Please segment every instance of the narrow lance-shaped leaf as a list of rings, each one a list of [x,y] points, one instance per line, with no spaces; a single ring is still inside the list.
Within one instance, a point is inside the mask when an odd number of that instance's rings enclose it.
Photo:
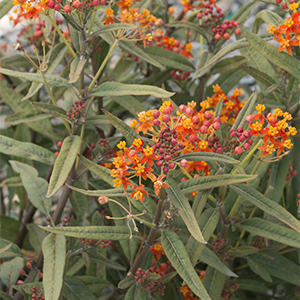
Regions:
[[[11,187],[22,186],[22,182],[20,177],[19,176],[15,176],[13,177],[7,178],[1,182],[0,187],[7,186],[7,187]]]
[[[254,273],[258,275],[264,280],[268,282],[272,282],[272,279],[270,275],[263,266],[256,261],[250,257],[247,257],[247,261],[250,268]]]
[[[253,47],[263,55],[271,62],[275,64],[297,78],[300,78],[300,61],[288,54],[283,52],[278,52],[278,48],[268,43],[259,37],[249,31],[243,27],[240,26],[242,33],[251,45]]]
[[[231,69],[234,69],[238,67],[247,62],[248,62],[248,59],[246,57],[242,56],[234,56],[236,57],[232,57],[224,59],[216,63],[211,69],[211,74],[215,74],[222,73]]]
[[[193,30],[201,35],[205,38],[207,39],[207,34],[210,32],[201,28],[197,25],[191,22],[176,21],[174,22],[169,23],[165,26],[169,27],[182,28]]]
[[[22,142],[17,141],[8,137],[0,135],[0,152],[5,154],[24,158],[38,161],[44,163],[44,164],[53,165],[55,161],[56,157],[52,152],[40,146],[36,145],[32,143]]]
[[[31,109],[27,110],[26,110],[19,112],[18,112],[5,118],[4,122],[9,125],[17,125],[23,123],[39,121],[44,119],[52,117],[51,115],[45,114],[42,113],[37,110]]]
[[[129,239],[132,233],[132,238],[141,238],[139,234],[135,232],[135,231],[131,233],[127,227],[109,226],[92,226],[84,227],[76,226],[70,227],[72,226],[64,227],[40,227],[44,229],[44,230],[58,234],[77,238],[96,239],[105,239],[112,240]]]
[[[16,257],[12,259],[12,260],[1,263],[0,278],[5,285],[10,288],[11,286],[15,284],[20,275],[19,276],[19,272],[23,267],[24,265],[23,258],[19,257]]]
[[[45,296],[45,300],[56,300],[59,298],[61,290],[63,283],[63,277],[64,269],[66,258],[66,240],[64,236],[51,233],[44,239],[42,245],[42,249],[44,257],[43,278],[43,284]]]
[[[255,68],[247,66],[241,66],[246,72],[256,80],[259,82],[260,82],[268,87],[276,84],[275,80],[271,77],[265,73]]]
[[[79,279],[75,277],[68,275],[67,275],[65,279],[63,290],[63,294],[65,299],[76,300],[81,300],[85,299],[92,300],[96,300],[96,298],[94,295],[83,282]]]
[[[253,24],[253,32],[256,33],[257,33],[260,26],[263,22],[270,25],[275,25],[277,28],[279,25],[284,23],[284,20],[276,13],[272,11],[268,10],[262,10],[256,14],[254,23]]]
[[[211,300],[200,279],[189,259],[188,255],[183,244],[177,235],[177,234],[170,230],[162,230],[161,241],[162,245],[167,257],[175,269],[189,287],[193,292],[193,293],[199,297],[203,300]]]
[[[0,19],[8,13],[13,6],[13,2],[12,2],[9,0],[2,0],[0,3]]]
[[[280,205],[269,199],[262,194],[258,191],[251,187],[243,184],[235,184],[230,187],[238,194],[243,197],[262,210],[271,215],[275,217],[295,230],[300,233],[300,222],[290,213]]]
[[[120,83],[116,82],[105,82],[92,91],[91,95],[94,96],[102,97],[107,96],[112,96],[135,95],[151,95],[158,98],[166,98],[170,97],[175,94],[154,86],[145,85],[129,84]]]
[[[61,108],[50,104],[45,103],[41,103],[34,102],[30,103],[38,110],[46,113],[50,115],[58,116],[67,118],[66,114],[66,112],[65,110]]]
[[[181,155],[180,156],[175,158],[174,160],[178,162],[182,160],[183,159],[185,159],[189,161],[209,161],[213,162],[215,161],[221,163],[236,164],[241,162],[237,160],[227,156],[221,154],[209,152],[204,152],[198,153],[194,152],[196,153],[189,153]]]
[[[167,193],[170,198],[170,200],[175,207],[177,209],[180,216],[186,225],[189,231],[192,235],[198,242],[206,244],[207,243],[204,239],[203,237],[197,221],[195,218],[193,211],[189,203],[187,198],[184,195],[174,180],[170,179],[168,181],[169,186],[166,190]]]
[[[223,186],[246,181],[251,180],[257,177],[256,175],[239,175],[225,174],[221,174],[223,175],[219,175],[207,176],[195,178],[182,182],[178,185],[184,194],[196,192],[196,191],[208,189]]]
[[[6,258],[18,256],[24,257],[24,254],[16,244],[11,243],[11,241],[3,239],[0,239],[0,258]]]
[[[135,28],[135,25],[123,23],[120,23],[116,24],[110,24],[94,32],[92,33],[94,34],[89,35],[88,39],[84,42],[86,42],[89,40],[93,37],[114,31],[119,30],[123,30],[123,29],[127,30],[131,30]]]
[[[24,186],[28,195],[30,202],[38,209],[45,214],[49,215],[52,203],[52,199],[46,197],[48,187],[48,183],[45,179],[38,177],[38,173],[36,169],[26,164],[15,161],[10,161],[10,163],[15,172],[20,173],[21,179]]]
[[[85,65],[86,61],[86,59],[82,59],[76,58],[72,61],[70,68],[70,72],[69,77],[70,78],[69,83],[74,83],[78,80],[81,73]]]
[[[116,102],[120,105],[124,107],[128,111],[135,117],[137,116],[137,112],[144,111],[146,110],[145,106],[138,101],[135,97],[128,95],[127,96],[115,97],[111,97],[112,100]]]
[[[300,248],[300,234],[295,231],[276,224],[263,219],[255,218],[245,220],[240,224],[239,228],[246,230],[253,234],[261,236],[265,238],[269,239],[288,245],[292,247]]]
[[[51,178],[50,179],[49,186],[47,194],[47,197],[53,196],[64,184],[73,165],[76,158],[81,145],[81,138],[78,136],[70,136],[65,138],[58,156],[55,162]]]
[[[203,284],[212,299],[213,300],[219,300],[222,292],[223,287],[225,280],[225,275],[220,272],[209,265],[206,269],[205,275],[203,279]]]

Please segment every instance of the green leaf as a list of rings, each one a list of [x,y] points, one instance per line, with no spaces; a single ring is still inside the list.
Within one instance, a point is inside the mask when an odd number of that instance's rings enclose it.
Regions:
[[[41,290],[41,294],[43,294],[44,293],[43,284],[42,282],[34,282],[35,278],[33,278],[33,282],[27,283],[23,283],[20,285],[14,285],[13,288],[22,293],[29,294],[30,296],[32,295],[32,291],[30,289],[34,286],[39,289]],[[36,274],[39,273],[38,271]]]
[[[68,185],[69,188],[82,194],[95,197],[103,196],[112,197],[125,197],[124,190],[124,188],[119,188],[104,190],[86,190],[78,188]],[[126,192],[129,194],[135,190],[131,188],[127,188]]]
[[[272,85],[276,84],[276,81],[271,77],[265,73],[260,71],[255,68],[247,66],[241,66],[243,70],[244,70],[257,81],[262,83],[268,87]]]
[[[14,5],[13,6],[13,2],[9,0],[2,0],[0,3],[0,19],[6,15]]]
[[[151,57],[161,64],[171,68],[178,69],[182,70],[186,72],[193,72],[196,70],[195,69],[192,63],[187,59],[183,56],[179,54],[172,51],[166,49],[153,46],[151,46],[144,49],[142,50],[146,53]]]
[[[114,101],[118,103],[118,104],[122,106],[128,111],[135,117],[137,116],[137,112],[145,111],[146,110],[145,106],[138,101],[135,97],[128,95],[127,96],[117,97],[109,97]]]
[[[4,154],[20,157],[37,161],[41,162],[48,165],[53,165],[55,161],[56,157],[52,152],[40,146],[36,145],[32,143],[22,142],[17,141],[13,139],[0,135],[0,152]]]
[[[290,260],[285,257],[278,254],[273,253],[269,255],[271,256],[264,256],[257,254],[252,255],[251,258],[255,260],[258,264],[265,268],[266,271],[272,276],[276,277],[285,281],[289,283],[290,284],[299,285],[299,266]]]
[[[96,239],[118,240],[123,239],[129,239],[131,233],[129,229],[125,227],[111,226],[94,226],[82,227],[78,226],[58,227],[53,228],[53,227],[40,227],[44,229],[44,230],[58,234],[77,238]],[[133,238],[140,238],[140,236],[137,232],[132,232]]]
[[[131,275],[127,275],[124,279],[119,282],[118,287],[121,288],[128,288],[133,285],[136,281],[135,277]]]
[[[92,38],[96,36],[101,35],[105,33],[109,33],[118,30],[131,30],[135,28],[136,26],[132,24],[121,23],[118,23],[114,24],[110,24],[96,31],[89,35],[88,39],[85,42],[89,41]]]
[[[130,145],[131,145],[134,139],[139,138],[139,136],[133,128],[129,126],[124,122],[118,118],[113,115],[109,112],[105,110],[103,110],[107,118],[112,125],[121,133],[122,133],[125,138]]]
[[[14,219],[10,217],[3,215],[1,215],[0,222],[1,234],[1,238],[8,240],[11,242],[15,242],[16,239],[21,225],[22,225],[22,222]]]
[[[103,180],[113,187],[114,186],[113,179],[110,174],[110,169],[108,169],[93,162],[81,155],[79,155],[79,158],[80,160],[83,164],[86,167],[99,178]],[[95,196],[97,195],[93,195],[91,196]],[[76,190],[75,188],[72,189]]]
[[[154,86],[146,85],[131,84],[127,84],[116,82],[106,82],[104,83],[103,83],[92,91],[91,96],[105,97],[106,96],[113,96],[136,95],[151,95],[158,98],[166,98],[170,97],[175,94]],[[1,72],[1,67],[0,70]]]
[[[16,113],[5,118],[4,122],[9,125],[17,125],[23,123],[39,121],[44,119],[52,117],[51,115],[44,114],[36,110],[30,109],[31,110],[26,110],[19,112]]]
[[[26,227],[28,231],[29,237],[29,241],[34,250],[37,255],[40,253],[42,243],[46,235],[45,231],[33,223],[30,223],[26,225]]]
[[[209,239],[213,233],[218,223],[219,219],[219,209],[210,208],[206,210],[205,210],[203,214],[201,216],[199,220],[199,226],[205,240],[209,240]],[[190,236],[186,245],[186,250],[190,258],[192,265],[196,265],[197,262],[205,246],[205,245],[196,241],[193,236]]]
[[[104,279],[91,276],[75,276],[76,279],[78,279],[85,284],[85,285],[93,294],[100,292],[105,288],[111,285],[112,284],[108,281]]]
[[[269,25],[275,25],[277,28],[279,25],[284,23],[284,20],[276,13],[270,10],[262,10],[256,14],[254,23],[253,24],[253,33],[257,33],[261,24],[264,23],[268,24]]]
[[[200,28],[199,25],[197,25],[191,22],[177,21],[169,23],[165,26],[169,27],[182,28],[190,29],[193,30],[201,35],[206,39],[207,39],[207,35],[209,32],[204,29]]]
[[[237,282],[239,285],[239,289],[244,290],[246,290],[256,292],[266,292],[268,289],[268,287],[263,285],[261,281],[258,281],[250,279],[238,279]]]
[[[63,289],[63,294],[65,298],[65,299],[72,300],[81,300],[85,299],[92,300],[96,300],[95,296],[93,294],[83,282],[77,278],[69,275],[67,275],[65,279],[65,281]]]
[[[52,174],[49,182],[49,186],[47,194],[47,197],[51,197],[62,187],[66,180],[71,170],[73,165],[81,146],[81,138],[78,136],[69,136],[64,139],[61,149],[57,158],[55,162]]]
[[[66,239],[64,236],[51,233],[44,239],[42,245],[42,249],[44,257],[43,278],[43,282],[44,292],[47,300],[56,300],[59,298],[61,290],[63,283],[63,279],[64,269],[66,258]]]
[[[251,257],[247,257],[247,262],[250,268],[254,273],[258,275],[264,280],[268,282],[272,282],[272,278],[271,277],[264,267],[258,263],[253,259]]]
[[[239,228],[246,230],[253,234],[282,243],[288,245],[292,247],[300,248],[300,234],[295,231],[290,229],[268,221],[263,219],[256,218],[253,218],[242,221]]]
[[[89,125],[96,125],[109,124],[111,123],[107,120],[106,116],[102,115],[98,115],[94,116],[90,116],[86,117],[82,123],[82,124]]]
[[[228,58],[227,58],[220,61],[215,64],[211,69],[211,74],[215,74],[222,73],[229,70],[234,69],[235,69],[238,67],[239,67],[245,63],[248,62],[248,58],[247,58],[243,56],[236,56]]]
[[[52,202],[52,198],[46,198],[46,195],[48,187],[48,183],[45,179],[38,177],[38,173],[36,169],[26,164],[15,161],[9,161],[12,167],[15,172],[20,173],[20,177],[28,195],[30,201],[35,207],[48,216],[50,213]]]
[[[0,278],[5,285],[10,288],[11,287],[16,283],[20,275],[19,276],[19,271],[24,268],[23,267],[24,265],[23,258],[19,257],[16,257],[12,259],[12,260],[4,262],[1,265]]]
[[[268,43],[259,37],[249,31],[243,27],[239,27],[245,37],[251,45],[253,47],[264,56],[271,62],[275,64],[297,78],[300,78],[300,61],[288,54],[283,52],[278,52],[278,48]]]
[[[251,187],[243,184],[235,184],[230,187],[238,194],[243,197],[262,210],[278,219],[289,226],[294,229],[298,232],[300,232],[300,223],[294,216],[281,206],[273,201],[267,198],[262,194],[258,191]]]
[[[32,102],[31,104],[39,111],[45,112],[46,113],[50,115],[62,117],[66,118],[66,112],[65,110],[61,108],[50,104],[42,103]]]
[[[229,250],[231,258],[232,257],[244,257],[252,254],[257,252],[258,250],[259,249],[251,246],[242,246],[237,248],[232,248]]]
[[[43,79],[41,75],[37,73],[33,73],[21,72],[11,70],[2,68],[0,66],[0,73],[7,75],[24,79],[28,81],[40,83],[44,83]],[[50,75],[45,75],[46,80],[47,82],[50,86],[65,87],[71,89],[72,89],[72,85],[68,83],[68,81],[62,77],[58,77]]]
[[[203,280],[203,284],[208,293],[212,300],[219,300],[222,292],[223,286],[225,282],[225,277],[222,273],[215,269],[210,266],[209,265],[206,269],[205,275]]]
[[[203,247],[205,248],[203,249],[199,259],[206,264],[216,269],[227,276],[232,277],[239,277],[234,273],[222,262],[220,260],[216,254],[207,247]]]
[[[24,255],[23,253],[18,246],[13,243],[11,243],[11,241],[4,239],[0,238],[0,258],[8,258],[12,257],[19,256],[23,257]]]
[[[183,244],[177,235],[174,231],[163,229],[161,236],[161,242],[166,255],[174,268],[193,292],[193,293],[199,297],[203,300],[211,300],[200,279],[189,259],[188,255]]]
[[[223,48],[207,62],[202,66],[197,69],[195,73],[195,78],[197,78],[203,75],[209,71],[212,65],[218,61],[220,59],[230,53],[236,50],[247,47],[251,44],[245,39],[247,38],[244,38],[237,41],[231,43],[227,46]],[[268,33],[261,35],[262,39],[266,40],[267,41],[272,39],[273,35],[272,35]]]
[[[82,71],[85,65],[87,60],[85,59],[75,58],[72,62],[70,66],[69,81],[69,83],[73,83],[77,82]]]
[[[22,186],[22,182],[20,177],[19,176],[15,176],[13,177],[7,178],[1,182],[0,187],[6,186],[7,187],[13,187]]]
[[[196,153],[191,153],[180,155],[181,156],[175,158],[174,161],[180,162],[179,161],[183,160],[181,159],[185,159],[189,161],[211,161],[211,162],[215,161],[221,163],[236,164],[241,162],[237,160],[227,156],[215,153],[209,152],[202,152],[198,153],[194,152]]]
[[[244,127],[244,126],[246,122],[246,118],[249,114],[253,112],[256,102],[258,95],[257,90],[254,90],[256,91],[252,94],[244,105],[237,117],[232,127],[233,129],[237,129],[239,126]]]
[[[96,251],[88,251],[87,253],[90,258],[92,262],[99,263],[109,268],[120,271],[126,271],[127,269],[123,266],[109,259],[100,253]]]
[[[13,298],[8,294],[2,291],[0,291],[0,296],[2,300],[13,300]],[[2,12],[1,9],[0,7],[0,12]]]
[[[256,178],[257,175],[241,175],[223,174],[221,175],[203,176],[201,177],[190,179],[186,181],[179,183],[179,187],[182,191],[183,194],[192,193],[201,190],[203,190],[217,187],[229,185],[240,182],[244,182]]]
[[[170,187],[166,189],[166,191],[172,203],[178,211],[179,214],[182,219],[183,220],[192,236],[199,242],[205,244],[207,243],[204,239],[202,235],[201,231],[195,218],[194,214],[190,205],[187,198],[184,195],[174,180],[170,179],[168,181],[169,186]]]
[[[146,53],[139,47],[134,44],[133,42],[125,41],[119,41],[119,45],[121,49],[122,49],[126,52],[138,57],[146,62],[150,63],[152,65],[157,67],[162,70],[166,70],[165,69],[161,64],[151,57]]]

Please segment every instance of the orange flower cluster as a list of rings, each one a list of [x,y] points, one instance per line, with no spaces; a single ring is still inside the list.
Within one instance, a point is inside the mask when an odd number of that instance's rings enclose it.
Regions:
[[[256,106],[257,113],[253,115],[249,115],[246,120],[248,122],[251,129],[250,134],[253,136],[259,136],[263,137],[263,146],[257,147],[263,151],[262,158],[263,158],[267,155],[271,155],[277,148],[277,157],[281,152],[285,152],[285,148],[290,149],[293,145],[291,142],[290,136],[294,136],[297,132],[296,128],[288,125],[288,122],[292,120],[292,116],[287,112],[282,112],[280,108],[275,109],[274,113],[268,113],[265,118],[263,113],[265,109],[265,105],[260,104]],[[265,123],[267,125],[264,127]]]
[[[292,50],[291,46],[299,46],[300,44],[300,12],[297,11],[299,4],[297,3],[293,3],[289,5],[289,9],[293,12],[289,18],[285,20],[284,24],[280,24],[277,28],[275,25],[269,25],[268,31],[274,35],[274,40],[278,39],[277,40],[281,45],[279,49],[279,52],[286,50],[290,55],[292,54]]]

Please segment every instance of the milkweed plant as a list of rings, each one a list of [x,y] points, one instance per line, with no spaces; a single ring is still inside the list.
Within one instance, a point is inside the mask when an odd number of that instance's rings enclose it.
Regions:
[[[4,0],[0,2],[0,17],[6,17],[16,34],[13,42],[2,43],[0,55],[0,105],[2,122],[0,132],[1,174],[0,193],[0,298],[6,300],[37,299],[54,300],[139,299],[214,300],[225,299],[248,300],[300,299],[299,259],[300,235],[299,127],[300,121],[300,9],[297,1],[276,0],[248,1],[236,11],[230,12],[215,0],[150,1],[146,0]]]

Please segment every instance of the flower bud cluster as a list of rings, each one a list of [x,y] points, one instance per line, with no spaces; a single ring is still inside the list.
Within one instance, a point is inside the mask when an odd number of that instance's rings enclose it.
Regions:
[[[230,280],[223,288],[221,295],[221,299],[235,299],[235,295],[234,292],[239,288],[239,284],[234,280]]]
[[[230,252],[228,251],[230,248],[230,246],[228,246],[225,240],[225,239],[218,238],[214,238],[212,243],[213,249],[214,251],[221,261],[227,261],[230,257]]]
[[[251,246],[252,246],[258,249],[262,249],[268,247],[269,245],[269,241],[262,237],[257,237],[251,242]]]
[[[33,254],[28,254],[27,257],[28,262],[31,264],[33,264],[36,260],[36,256]]]
[[[30,287],[30,292],[32,292],[31,296],[31,300],[43,300],[46,298],[41,294],[41,290],[35,286],[34,285],[31,289]]]
[[[153,267],[152,267],[148,270],[152,273],[158,274],[162,276],[162,277],[168,274],[172,271],[174,271],[174,268],[172,266],[170,261],[168,261],[165,263],[159,263],[157,260],[153,259],[152,262]]]
[[[70,217],[66,214],[65,214],[63,219],[62,220],[62,226],[69,226]]]
[[[135,278],[139,284],[140,284],[142,289],[150,292],[155,295],[164,296],[164,291],[166,287],[164,283],[163,284],[162,279],[161,277],[156,280],[152,280],[151,277],[151,273],[154,273],[149,270],[150,271],[142,271],[142,269],[140,267],[136,272],[135,274]]]
[[[300,193],[298,193],[297,196],[297,202],[299,208],[300,206]]]
[[[66,114],[67,114],[67,120],[72,121],[70,122],[79,120],[82,115],[83,115],[85,107],[85,104],[79,99],[78,101],[74,101],[72,109],[69,109]]]
[[[170,72],[170,73],[172,77],[176,80],[181,81],[185,81],[187,79],[189,82],[191,79],[191,77],[189,77],[190,73],[191,72],[187,72],[177,69],[175,69]]]
[[[112,241],[110,241],[102,239],[98,240],[92,239],[87,239],[81,238],[81,243],[83,246],[87,246],[96,247],[100,245],[101,248],[104,249],[110,247],[112,243]]]
[[[293,169],[293,165],[291,164],[289,164],[289,172],[286,176],[286,181],[288,181],[293,177],[297,176],[297,170]]]
[[[75,10],[79,10],[82,11],[91,10],[101,5],[105,5],[106,0],[82,0],[82,2],[78,0],[73,1],[68,5],[63,6],[60,4],[62,0],[55,0],[57,1],[50,0],[47,4],[49,8],[51,8],[62,13],[71,13]]]
[[[88,148],[86,148],[83,153],[84,156],[91,160],[92,160],[92,151]],[[92,149],[95,149],[96,145],[93,143],[92,143],[88,146]]]
[[[235,28],[235,34],[237,35],[241,34],[241,33],[240,29],[236,28],[239,25],[239,21],[231,21],[227,19],[223,24],[224,17],[224,13],[222,12],[221,8],[216,6],[216,4],[212,5],[208,2],[205,2],[201,11],[197,14],[197,18],[203,20],[204,23],[209,27],[211,31],[214,35],[215,40],[219,40],[223,37],[226,40],[230,38],[230,34],[226,31],[232,30],[231,29]]]
[[[106,159],[110,159],[115,156],[115,151],[112,149],[108,140],[100,138],[98,142],[100,149],[100,155],[104,157]]]

